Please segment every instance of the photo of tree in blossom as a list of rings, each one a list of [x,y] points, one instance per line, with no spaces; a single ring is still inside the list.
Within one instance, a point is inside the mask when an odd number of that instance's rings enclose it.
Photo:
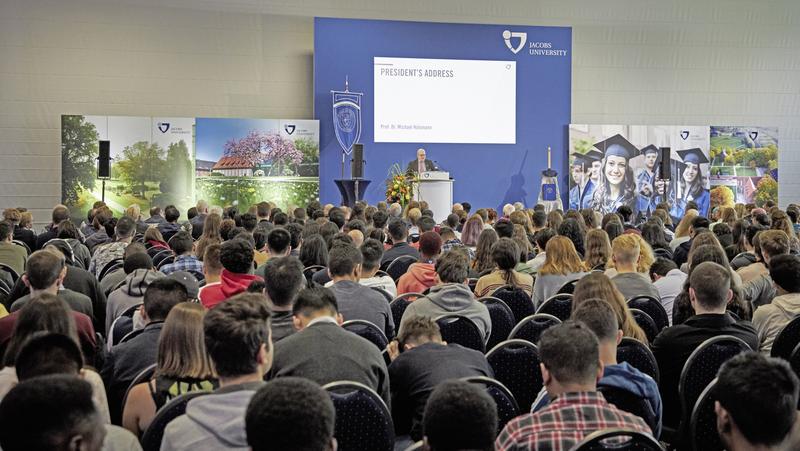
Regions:
[[[318,122],[305,120],[294,121],[288,120],[198,118],[196,128],[196,196],[220,206],[234,205],[248,206],[263,200],[275,202],[281,207],[300,206],[319,197],[319,143]]]

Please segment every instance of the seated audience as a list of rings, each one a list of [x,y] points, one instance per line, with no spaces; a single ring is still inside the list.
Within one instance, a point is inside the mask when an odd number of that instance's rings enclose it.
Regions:
[[[546,300],[557,293],[560,288],[567,282],[580,279],[587,274],[582,261],[573,244],[569,239],[563,236],[555,236],[547,242],[545,261],[539,271],[533,287],[533,304],[537,308]]]
[[[88,270],[91,259],[91,255],[88,248],[84,245],[79,231],[71,221],[67,220],[59,224],[57,238],[66,241],[73,254],[73,264],[85,270]]]
[[[624,234],[614,239],[612,246],[612,259],[617,274],[611,278],[612,281],[625,298],[627,300],[639,295],[647,295],[658,299],[659,295],[658,291],[653,285],[646,274],[638,273],[638,265],[640,261],[641,253],[641,247],[640,242],[637,238],[630,234]]]
[[[682,242],[673,249],[673,260],[679,268],[688,260],[688,254],[691,247],[692,241],[697,233],[708,229],[710,225],[710,221],[705,216],[700,216],[695,212],[692,219],[686,224],[687,229],[686,233],[688,236],[686,240]],[[681,231],[682,220],[676,231],[676,236],[680,235],[677,231]],[[684,219],[690,215],[688,211]],[[675,241],[674,239],[670,246],[671,248]]]
[[[462,381],[451,380],[440,383],[431,393],[426,404],[423,418],[424,448],[431,451],[468,450],[493,450],[498,425],[497,407],[494,401],[481,386]]]
[[[583,277],[576,285],[573,293],[572,308],[573,311],[579,307],[583,301],[591,299],[602,299],[609,303],[615,311],[619,327],[623,332],[623,336],[633,338],[647,344],[648,342],[646,335],[631,314],[624,297],[608,277],[601,273],[595,272]]]
[[[353,244],[337,244],[329,251],[329,261],[328,270],[333,282],[330,289],[337,299],[337,310],[345,320],[367,320],[382,330],[388,339],[394,338],[395,332],[395,327],[389,304],[383,295],[374,290],[359,283],[361,272],[362,254]]]
[[[278,257],[268,260],[264,267],[265,279],[270,282],[266,284],[265,293],[272,311],[271,328],[271,334],[274,344],[295,333],[292,311],[294,302],[301,289],[305,286],[306,282],[300,261],[294,257]]]
[[[23,274],[25,271],[28,254],[25,248],[13,243],[13,234],[14,230],[12,224],[3,220],[0,224],[0,263],[7,265],[19,275]]]
[[[359,382],[374,390],[390,406],[388,371],[381,353],[374,344],[361,337],[340,327],[342,320],[334,293],[329,288],[315,288],[302,289],[293,305],[294,322],[298,332],[276,343],[274,360],[270,374],[271,378],[278,378],[288,376],[305,377],[322,385],[332,382],[345,380]]]
[[[166,221],[162,214],[162,210],[160,206],[152,206],[149,211],[150,217],[144,221],[147,224],[152,224],[157,225],[162,223]]]
[[[498,235],[493,228],[491,228],[480,231],[477,240],[477,244],[474,248],[475,256],[471,261],[470,270],[475,277],[479,277],[491,273],[495,268],[495,263],[492,254],[492,249],[499,239]],[[471,249],[468,245],[467,249]]]
[[[463,244],[454,228],[448,227],[442,227],[439,231],[439,233],[443,242],[442,247],[442,253],[446,252],[454,248],[461,247],[466,249],[470,257],[471,262],[475,257],[475,253],[474,249],[468,247]],[[452,214],[449,216],[453,216],[457,218],[457,216]]]
[[[51,214],[51,222],[45,229],[45,231],[37,236],[35,248],[31,248],[31,252],[40,249],[50,240],[57,237],[58,233],[58,226],[64,221],[69,220],[69,211],[67,207],[59,204],[54,207]],[[105,206],[103,210],[106,219],[111,218],[111,212]],[[92,249],[87,239],[87,246],[91,251]],[[102,229],[99,223],[95,229]],[[97,213],[95,213],[95,220],[97,220]]]
[[[547,242],[557,234],[552,229],[546,228],[540,228],[534,235],[535,250],[536,254],[534,258],[528,261],[527,263],[534,272],[538,272],[541,267],[544,263],[546,258],[546,251],[545,251]]]
[[[171,238],[169,243],[175,255],[174,262],[165,265],[160,268],[160,272],[166,275],[179,271],[186,271],[199,277],[203,277],[203,262],[193,255],[193,242],[191,234],[185,231],[180,231]]]
[[[731,335],[742,339],[753,349],[758,349],[759,340],[756,331],[748,321],[737,321],[726,311],[726,307],[732,296],[730,270],[714,262],[703,262],[693,268],[689,278],[689,297],[695,314],[683,323],[678,323],[661,331],[652,344],[652,350],[657,360],[660,373],[659,385],[664,405],[664,424],[673,427],[677,426],[681,414],[678,393],[678,384],[681,372],[686,361],[692,352],[705,340],[720,335]]]
[[[213,370],[205,348],[203,329],[203,321],[206,311],[200,304],[186,302],[176,305],[168,314],[159,338],[155,373],[150,380],[131,387],[123,407],[122,426],[139,437],[146,430],[158,410],[172,399],[185,393],[197,391],[213,391],[215,384]]]
[[[3,221],[4,221],[12,225],[12,240],[20,241],[26,245],[31,252],[36,248],[36,234],[28,227],[32,226],[32,217],[29,212],[25,212],[30,218],[31,224],[23,224],[22,221],[23,212],[15,208],[8,208],[3,211]]]
[[[209,286],[200,293],[200,302],[209,309],[237,294],[245,292],[250,283],[257,280],[263,280],[262,277],[253,274],[253,246],[249,241],[239,238],[235,238],[222,243],[220,250],[220,262],[223,267],[220,277],[219,285]]]
[[[491,253],[495,268],[492,272],[479,278],[475,287],[475,295],[479,297],[489,296],[500,287],[507,286],[512,286],[523,290],[528,296],[532,295],[534,284],[533,277],[529,274],[525,274],[520,272],[515,269],[519,263],[520,251],[513,239],[509,238],[500,238],[492,247]]]
[[[611,245],[607,233],[601,229],[592,229],[587,232],[585,242],[584,266],[588,270],[605,270],[607,261],[611,258]]]
[[[661,422],[661,399],[656,382],[651,378],[625,362],[617,363],[617,347],[623,336],[623,332],[618,326],[615,310],[604,300],[595,298],[583,301],[572,313],[570,319],[584,323],[597,337],[599,344],[599,354],[603,367],[603,373],[597,384],[598,389],[605,388],[621,390],[629,393],[646,401],[649,408],[649,414],[655,419],[656,427],[653,431],[655,437],[660,436]],[[532,412],[537,412],[550,403],[550,399],[544,387],[533,405]]]
[[[216,213],[209,213],[207,217],[205,218],[202,229],[203,230],[195,244],[195,254],[199,259],[203,259],[208,246],[215,244],[219,245],[222,241],[220,231],[222,220],[221,216]]]
[[[641,418],[620,410],[608,403],[597,390],[597,381],[603,376],[603,364],[600,359],[598,338],[582,323],[571,320],[545,330],[539,342],[540,366],[545,388],[553,403],[535,413],[521,415],[508,423],[496,439],[495,449],[499,451],[525,449],[532,450],[569,450],[587,435],[600,429],[615,428],[629,429],[648,434],[652,432]]]
[[[221,244],[214,243],[206,247],[203,259],[203,270],[204,282],[205,282],[198,295],[198,299],[202,299],[204,290],[212,290],[212,287],[220,285],[220,279],[223,268],[220,259]]]
[[[800,315],[800,257],[793,255],[779,255],[770,260],[769,274],[776,291],[776,296],[771,303],[762,306],[755,310],[752,321],[758,335],[760,344],[759,350],[769,356],[775,339],[787,323]]]
[[[100,290],[106,297],[114,290],[120,287],[128,274],[130,274],[125,272],[125,267],[124,262],[132,255],[138,253],[147,254],[146,247],[140,243],[132,243],[126,247],[123,256],[123,264],[120,268],[107,272],[105,276],[99,282]],[[69,268],[68,270],[68,278],[69,276]],[[97,279],[92,276],[93,279]]]
[[[406,273],[401,276],[397,283],[397,290],[398,294],[402,294],[411,292],[422,293],[437,283],[436,273],[434,267],[435,261],[441,251],[442,241],[440,236],[435,232],[429,231],[421,234],[419,240],[420,261],[410,265]]]
[[[127,216],[124,216],[116,222],[114,237],[114,241],[98,245],[94,248],[88,271],[98,277],[107,264],[115,260],[122,260],[125,249],[131,242],[135,233],[135,222]]]
[[[800,444],[797,422],[798,393],[800,382],[790,366],[783,360],[764,357],[754,352],[747,352],[735,356],[722,365],[718,373],[715,391],[715,406],[717,430],[725,449],[732,451],[757,450],[796,450]]]
[[[327,245],[321,235],[318,232],[305,238],[301,247],[298,258],[300,259],[304,268],[312,266],[327,266],[328,256],[328,250]]]
[[[776,295],[775,288],[769,275],[768,267],[772,258],[789,253],[789,242],[788,238],[784,232],[779,230],[766,230],[761,232],[756,237],[757,243],[756,252],[760,251],[759,258],[763,261],[764,269],[758,271],[756,275],[742,286],[742,290],[745,298],[752,304],[754,309],[764,305],[769,304]],[[758,267],[762,263],[755,263],[740,270],[739,275],[752,267]]]
[[[384,252],[383,247],[379,241],[371,238],[369,238],[359,247],[362,254],[362,262],[359,283],[372,288],[379,288],[390,294],[393,298],[397,296],[398,290],[393,279],[387,275],[377,275],[382,257]]]
[[[124,395],[131,382],[143,369],[157,362],[158,341],[166,318],[172,308],[178,304],[187,300],[188,296],[185,287],[177,281],[167,278],[162,278],[151,283],[146,290],[141,311],[145,326],[142,332],[125,342],[117,345],[108,353],[104,366],[101,372],[107,389],[112,421],[115,424],[121,424],[122,404]]]
[[[762,275],[769,275],[768,267],[770,258],[779,255],[788,254],[790,250],[790,241],[788,236],[780,230],[764,230],[756,235],[754,248],[759,260],[736,271],[741,277],[743,283],[749,282],[757,278]]]
[[[235,296],[209,311],[204,318],[204,333],[205,345],[218,378],[220,388],[213,393],[191,400],[186,407],[186,414],[175,419],[166,426],[160,451],[186,450],[213,451],[224,449],[247,449],[247,439],[245,429],[245,415],[248,405],[258,389],[264,386],[263,377],[270,367],[273,355],[273,347],[270,335],[270,322],[271,312],[262,295],[245,293]]]
[[[388,367],[392,398],[392,416],[395,422],[395,430],[398,435],[408,434],[413,441],[421,440],[423,435],[423,414],[428,397],[435,387],[446,380],[477,376],[493,377],[494,374],[483,353],[454,344],[443,343],[438,325],[430,317],[418,316],[409,319],[404,325],[403,334],[389,346],[389,354],[392,362]]]
[[[22,382],[11,391],[0,404],[0,420],[4,426],[0,430],[0,445],[4,451],[55,450],[85,449],[93,451],[102,449],[107,433],[103,425],[102,417],[92,400],[92,387],[85,381],[70,375],[49,375]],[[127,443],[135,449],[139,443]]]
[[[164,276],[154,269],[152,259],[145,253],[136,253],[128,256],[123,263],[124,272],[127,274],[120,287],[110,293],[107,300],[105,320],[105,329],[107,336],[110,332],[110,328],[114,320],[120,316],[131,307],[142,304],[147,288],[155,281]]]
[[[252,451],[289,451],[293,450],[316,451],[336,451],[337,443],[334,437],[335,409],[330,397],[320,386],[311,381],[302,378],[286,377],[269,382],[256,392],[249,404],[245,416],[245,424],[248,444]]]
[[[91,299],[85,295],[62,287],[62,283],[67,273],[66,263],[63,256],[48,250],[41,250],[33,253],[28,260],[26,273],[21,278],[23,282],[30,290],[30,294],[21,297],[12,304],[10,311],[13,312],[22,308],[32,298],[42,293],[49,293],[55,295],[69,306],[72,310],[85,314],[94,320],[94,312]]]
[[[658,299],[667,313],[669,325],[672,325],[674,300],[681,292],[687,277],[687,274],[677,268],[673,261],[659,256],[650,268],[650,278],[659,295]]]
[[[167,243],[173,236],[180,231],[180,226],[177,222],[180,216],[179,210],[173,205],[169,205],[164,208],[164,222],[158,223],[157,228]]]
[[[391,247],[385,251],[381,261],[380,269],[386,270],[390,263],[400,256],[407,255],[411,256],[418,260],[420,257],[419,252],[407,242],[408,234],[408,230],[404,221],[400,219],[390,219],[388,227],[388,233],[392,243]]]
[[[755,250],[756,236],[757,234],[765,229],[764,227],[757,224],[746,225],[746,228],[740,239],[740,241],[744,250],[731,259],[731,266],[733,270],[737,271],[742,268],[746,267],[759,261]]]
[[[422,316],[434,318],[444,315],[459,315],[467,317],[476,324],[484,340],[491,335],[491,320],[487,307],[483,304],[477,301],[467,284],[468,268],[468,258],[465,252],[458,250],[453,250],[439,257],[436,263],[435,269],[441,283],[431,288],[429,294],[410,303],[404,312],[399,328],[398,335],[403,334],[405,323],[417,316]],[[516,246],[512,241],[511,245]]]

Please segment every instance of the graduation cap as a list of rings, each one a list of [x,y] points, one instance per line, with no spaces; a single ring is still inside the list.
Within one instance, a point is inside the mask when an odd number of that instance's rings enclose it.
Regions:
[[[628,160],[638,155],[638,149],[620,134],[617,134],[603,141],[594,144],[594,147],[603,152],[607,156],[618,156],[626,158]]]
[[[590,149],[583,155],[585,155],[590,158],[594,161],[599,161],[603,159],[604,155],[603,153],[595,149]]]
[[[689,149],[676,151],[682,159],[684,163],[689,163],[700,164],[709,163],[709,161],[700,148],[693,148]]]
[[[572,155],[575,158],[571,164],[573,166],[578,166],[591,167],[593,161],[597,161],[600,160],[594,156],[596,155],[590,154],[585,154],[577,152],[572,153]]]
[[[652,144],[645,147],[640,150],[641,154],[646,155],[650,153],[654,153],[659,154],[659,148]]]

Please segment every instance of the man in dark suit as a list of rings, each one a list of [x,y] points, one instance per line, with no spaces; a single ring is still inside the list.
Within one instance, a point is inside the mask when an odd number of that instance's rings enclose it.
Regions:
[[[269,374],[271,378],[289,376],[304,377],[322,385],[337,381],[353,381],[361,383],[374,390],[389,406],[390,402],[388,372],[382,355],[375,345],[363,338],[340,327],[342,319],[338,312],[338,305],[334,293],[326,288],[315,287],[302,290],[299,294],[293,307],[294,324],[298,332],[276,343],[273,365]]]
[[[69,210],[63,205],[57,205],[53,208],[52,213],[51,224],[48,225],[45,231],[37,236],[36,243],[36,249],[30,249],[33,251],[41,248],[50,240],[58,237],[58,225],[64,221],[69,220]]]
[[[192,236],[196,241],[201,236],[203,232],[204,222],[208,214],[209,207],[207,202],[201,199],[197,201],[196,207],[197,209],[197,216],[191,218],[190,222],[192,226]]]
[[[170,278],[161,278],[151,283],[146,290],[143,300],[142,316],[146,323],[144,329],[136,336],[125,342],[114,347],[107,356],[104,366],[101,372],[106,388],[111,419],[113,424],[121,424],[122,404],[126,390],[136,376],[143,370],[156,362],[159,337],[165,320],[170,310],[177,304],[188,300],[188,295],[185,287],[179,282]]]
[[[437,323],[431,318],[423,316],[415,316],[408,321],[403,334],[390,344],[389,353],[392,362],[389,368],[391,385],[393,417],[395,421],[395,429],[398,434],[409,434],[414,441],[422,440],[423,432],[422,427],[423,415],[428,398],[435,387],[446,380],[477,376],[495,377],[483,353],[454,344],[443,343]]]
[[[689,356],[701,343],[710,338],[721,335],[730,335],[742,339],[754,350],[758,349],[759,341],[756,331],[749,321],[738,321],[726,312],[726,306],[733,296],[730,286],[730,271],[715,262],[703,262],[693,269],[689,282],[689,297],[696,314],[681,324],[674,325],[661,331],[652,344],[652,350],[656,358],[660,372],[660,380],[659,387],[663,404],[663,421],[665,426],[676,427],[681,415],[678,393],[678,384],[683,367]]]
[[[435,164],[431,161],[426,159],[426,153],[425,149],[421,148],[417,150],[417,158],[409,163],[406,170],[406,173],[416,173],[435,170]]]

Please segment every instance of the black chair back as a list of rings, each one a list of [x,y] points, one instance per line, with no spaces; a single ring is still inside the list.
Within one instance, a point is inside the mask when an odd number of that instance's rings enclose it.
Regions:
[[[658,424],[658,412],[654,411],[647,399],[642,397],[627,390],[624,390],[616,387],[598,386],[598,391],[603,394],[604,398],[619,409],[637,416],[647,423],[652,431],[656,431]]]
[[[528,412],[537,396],[543,385],[542,377],[539,365],[540,361],[537,346],[525,340],[511,339],[498,344],[487,353],[486,357],[495,374],[495,378],[508,388],[514,396],[523,412]]]
[[[717,381],[716,377],[703,389],[692,410],[690,422],[690,437],[693,451],[722,451],[724,447],[717,430],[716,413],[714,407],[715,402],[714,391]]]
[[[800,316],[798,316],[785,325],[776,338],[773,343],[770,354],[773,357],[779,357],[787,360],[791,357],[791,353],[800,342]]]
[[[10,275],[12,282],[16,283],[20,276],[12,267],[6,264],[2,263],[0,263],[0,271],[2,271],[6,272]]]
[[[156,269],[160,270],[165,266],[169,264],[174,263],[176,257],[173,255],[169,255],[161,259],[161,260],[156,267]]]
[[[659,332],[658,328],[654,320],[646,312],[633,308],[629,308],[631,314],[639,326],[644,332],[649,342],[652,343],[655,339]]]
[[[390,293],[384,289],[379,287],[369,287],[373,290],[381,294],[387,302],[387,303],[391,303],[393,299],[391,293]]]
[[[572,294],[556,294],[545,301],[538,309],[535,313],[542,313],[554,316],[560,320],[565,321],[570,317],[572,308]]]
[[[790,365],[795,373],[800,379],[800,343],[795,348],[790,357],[789,361]],[[799,408],[800,410],[800,405]]]
[[[659,332],[669,325],[669,321],[668,314],[659,300],[651,296],[643,295],[636,296],[627,301],[629,308],[641,310],[649,315],[655,323],[656,327]]]
[[[341,327],[366,339],[378,347],[379,351],[383,351],[387,346],[389,342],[383,331],[377,325],[365,320],[349,320],[342,323]]]
[[[495,402],[497,407],[498,425],[498,433],[503,429],[508,422],[520,414],[518,405],[512,393],[500,382],[494,379],[482,376],[474,376],[460,379],[469,383],[482,385]]]
[[[562,285],[557,292],[557,294],[573,294],[574,292],[575,287],[579,280],[580,279],[574,279],[576,280],[571,280]]]
[[[500,299],[508,305],[514,314],[515,324],[517,323],[526,317],[535,313],[535,309],[532,300],[525,291],[518,287],[510,285],[506,285],[495,290],[490,296]]]
[[[108,350],[111,350],[112,347],[120,343],[123,338],[133,330],[133,321],[132,319],[135,313],[142,305],[141,303],[128,308],[119,316],[113,320],[109,330],[109,334],[107,342]]]
[[[155,373],[157,365],[155,363],[143,369],[139,374],[137,374],[129,385],[125,393],[123,398],[121,407],[120,412],[124,411],[125,406],[130,392],[134,386],[144,382],[150,381]]]
[[[513,312],[507,304],[501,300],[493,297],[485,297],[478,300],[486,306],[489,312],[492,326],[491,334],[485,348],[490,349],[508,338],[515,324],[515,320]]]
[[[189,401],[200,396],[208,395],[208,392],[192,392],[181,395],[173,399],[160,409],[158,411],[150,424],[142,436],[141,443],[143,451],[159,451],[166,426],[174,419],[184,414]]]
[[[473,293],[475,292],[475,289],[477,285],[477,283],[479,279],[477,278],[469,278],[468,281],[468,286]]]
[[[396,328],[399,328],[400,323],[405,310],[412,301],[408,299],[412,298],[416,299],[424,296],[420,293],[405,293],[395,298],[395,299],[390,302],[390,308],[392,315],[394,324]]]
[[[408,255],[404,255],[398,257],[391,262],[386,269],[386,273],[396,282],[398,281],[400,277],[406,273],[410,265],[418,261],[415,257]]]
[[[562,321],[558,318],[552,315],[544,313],[538,313],[525,318],[517,324],[508,336],[509,339],[520,339],[528,341],[533,344],[538,344],[538,341],[544,331],[553,326],[560,324]]]
[[[623,337],[617,348],[617,361],[621,363],[625,362],[637,369],[643,373],[648,375],[658,383],[660,375],[657,362],[651,350],[643,343],[631,337]]]
[[[682,410],[681,431],[685,432],[694,406],[703,391],[715,378],[719,369],[726,361],[740,353],[752,350],[748,344],[739,338],[728,335],[721,335],[707,339],[694,350],[685,363],[680,376],[678,389]]]
[[[328,383],[322,387],[330,394],[336,413],[334,436],[337,440],[339,450],[346,451],[374,450],[379,451],[393,451],[394,445],[394,427],[391,415],[384,401],[370,388],[357,382],[347,381]]]
[[[305,277],[308,281],[310,281],[314,274],[319,271],[328,269],[324,266],[320,265],[313,265],[306,267],[303,269],[303,273]]]
[[[588,435],[571,450],[574,451],[664,451],[664,449],[656,439],[649,435],[637,431],[622,429],[604,429],[592,433]]]
[[[123,258],[119,258],[110,261],[104,265],[104,266],[100,271],[98,275],[98,280],[101,281],[105,276],[118,269],[123,267]]]
[[[485,353],[485,341],[476,323],[469,318],[459,315],[444,315],[434,319],[439,326],[443,342],[458,344],[467,348],[473,349]]]
[[[163,259],[164,259],[170,256],[173,256],[173,253],[171,249],[165,249],[160,251],[153,256],[153,263],[156,268],[158,268]]]
[[[19,246],[24,248],[26,251],[27,255],[30,255],[32,251],[31,250],[29,246],[24,242],[19,240],[12,240],[12,243]]]

